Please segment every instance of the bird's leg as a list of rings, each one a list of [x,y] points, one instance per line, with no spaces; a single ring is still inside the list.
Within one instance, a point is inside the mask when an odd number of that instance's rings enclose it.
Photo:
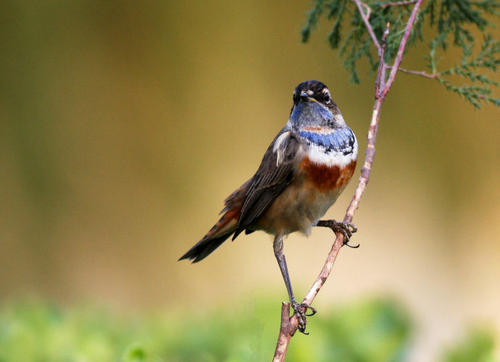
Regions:
[[[354,225],[350,223],[338,222],[332,219],[333,220],[321,220],[317,222],[316,226],[323,227],[327,227],[331,229],[335,233],[339,232],[343,234],[344,238],[344,243],[342,244],[352,248],[357,248],[361,245],[358,244],[354,245],[349,244],[350,236],[358,230]]]
[[[274,252],[280,268],[288,293],[292,307],[298,319],[298,328],[301,333],[309,334],[305,332],[306,326],[306,316],[311,316],[315,314],[316,310],[312,307],[306,303],[299,304],[295,299],[292,288],[289,275],[285,256],[283,252],[283,234],[279,234],[275,236],[273,244]],[[308,309],[312,310],[310,314],[306,314]]]

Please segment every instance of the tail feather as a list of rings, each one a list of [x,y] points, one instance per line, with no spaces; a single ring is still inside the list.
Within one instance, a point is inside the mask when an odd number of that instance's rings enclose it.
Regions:
[[[204,237],[181,257],[178,259],[181,260],[188,259],[195,263],[200,261],[210,254],[216,249],[228,238],[234,233],[239,215],[239,210],[230,210],[224,214],[221,218]]]
[[[236,228],[245,196],[252,179],[250,179],[228,197],[225,201],[225,206],[221,213],[224,214],[219,220],[205,236],[178,260],[188,259],[193,261],[193,263],[200,261],[210,254],[216,249],[228,238],[233,234]]]
[[[179,259],[179,261],[185,259],[192,260],[193,264],[200,261],[210,254],[222,244],[231,234],[226,234],[224,235],[210,239],[203,239],[195,245]]]

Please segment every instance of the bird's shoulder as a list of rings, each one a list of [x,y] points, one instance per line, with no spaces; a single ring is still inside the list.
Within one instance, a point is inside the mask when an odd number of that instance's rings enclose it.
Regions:
[[[297,168],[304,156],[302,150],[303,146],[303,142],[298,134],[292,130],[285,127],[278,134],[270,144],[263,157],[259,167],[254,175],[248,182],[245,198],[243,203],[235,237],[253,223],[295,178],[298,168]]]

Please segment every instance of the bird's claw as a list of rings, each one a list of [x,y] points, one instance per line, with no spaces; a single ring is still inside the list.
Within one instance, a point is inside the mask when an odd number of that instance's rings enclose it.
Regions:
[[[357,230],[356,226],[350,223],[338,222],[335,220],[321,220],[318,224],[318,226],[323,226],[328,227],[335,233],[341,233],[344,237],[343,245],[345,245],[351,248],[357,248],[361,245],[358,244],[354,245],[348,244],[351,237]]]
[[[298,330],[302,333],[308,335],[309,333],[305,331],[306,329],[307,319],[306,317],[315,315],[317,312],[315,308],[306,303],[303,303],[299,304],[298,302],[294,301],[292,303],[292,307],[298,320]],[[310,308],[311,311],[308,315],[307,312]]]

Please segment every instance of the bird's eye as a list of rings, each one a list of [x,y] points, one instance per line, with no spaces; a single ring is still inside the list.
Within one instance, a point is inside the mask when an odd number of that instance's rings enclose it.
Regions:
[[[323,99],[324,103],[329,103],[331,102],[331,98],[330,95],[326,93],[326,94],[323,95]]]

